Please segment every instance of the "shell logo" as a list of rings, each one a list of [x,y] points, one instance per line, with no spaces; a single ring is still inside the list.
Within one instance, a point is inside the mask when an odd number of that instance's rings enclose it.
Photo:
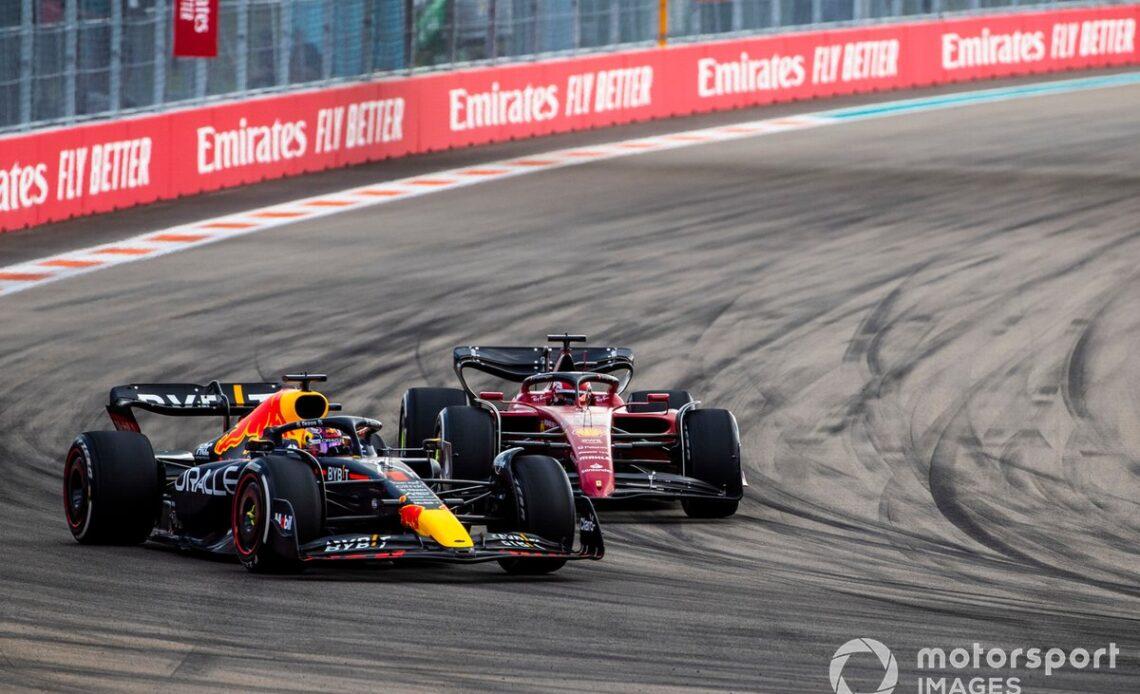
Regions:
[[[582,437],[599,437],[605,434],[605,432],[602,428],[594,427],[582,427],[574,430],[574,435]]]

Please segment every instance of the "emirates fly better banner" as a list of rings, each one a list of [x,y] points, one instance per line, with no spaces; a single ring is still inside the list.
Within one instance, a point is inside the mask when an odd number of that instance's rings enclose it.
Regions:
[[[1140,4],[1015,14],[749,38],[436,74],[274,96],[0,139],[0,230],[8,230],[279,177],[410,154],[708,111],[854,93],[1140,62],[1135,36]],[[195,35],[182,45],[205,51],[216,28],[216,0],[177,0],[178,24]]]
[[[219,0],[174,0],[174,55],[178,57],[216,57],[218,38],[218,18]]]

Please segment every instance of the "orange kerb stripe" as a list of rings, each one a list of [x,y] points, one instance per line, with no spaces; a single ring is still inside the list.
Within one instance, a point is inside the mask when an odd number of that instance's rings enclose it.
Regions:
[[[189,242],[198,241],[209,237],[209,235],[203,234],[166,233],[150,237],[146,240],[152,241],[171,242]]]
[[[152,253],[152,249],[133,248],[121,247],[110,248],[100,249],[94,252],[101,254],[122,255],[142,255]]]
[[[36,281],[52,277],[52,273],[35,273],[13,272],[2,272],[0,275],[0,281]]]
[[[253,228],[259,225],[253,223],[233,222],[212,222],[214,223],[203,224],[198,228],[207,229],[244,229]]]
[[[274,211],[265,211],[251,215],[256,217],[273,219],[284,218],[295,218],[304,216],[308,213],[300,212]]]
[[[359,194],[380,197],[392,197],[404,194],[403,191],[388,189],[371,189],[359,191]]]
[[[315,200],[303,203],[308,206],[321,207],[344,207],[353,205],[354,203],[348,201],[330,200]]]
[[[462,174],[476,176],[486,176],[501,175],[507,173],[507,170],[501,169],[470,169],[461,172]]]
[[[56,259],[44,261],[37,264],[48,267],[75,268],[80,268],[91,267],[105,264],[104,261],[88,260],[79,260]]]
[[[418,179],[408,182],[410,185],[425,186],[444,186],[454,184],[455,180],[441,179]]]

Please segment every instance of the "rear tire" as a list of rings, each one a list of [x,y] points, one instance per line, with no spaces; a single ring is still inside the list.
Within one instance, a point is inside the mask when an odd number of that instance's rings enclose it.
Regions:
[[[537,455],[520,455],[512,461],[513,468],[515,509],[517,514],[517,530],[526,533],[532,533],[546,540],[559,543],[568,550],[573,546],[577,519],[571,485],[561,465],[552,457]],[[512,558],[498,560],[503,569],[513,575],[537,575],[550,573],[559,569],[566,563],[567,559],[540,559]]]
[[[399,434],[398,444],[400,448],[421,448],[424,440],[432,437],[435,433],[437,418],[442,410],[451,406],[467,406],[467,396],[463,390],[452,388],[424,388],[410,388],[404,393],[401,403],[398,428]]]
[[[311,468],[303,462],[294,458],[273,455],[258,459],[241,473],[234,496],[231,518],[235,550],[243,566],[255,573],[295,573],[300,571],[303,565],[299,559],[281,553],[270,543],[265,543],[266,525],[271,521],[267,499],[287,499],[294,510],[293,531],[300,546],[321,535],[323,524],[319,486]]]
[[[492,478],[494,458],[497,454],[493,415],[486,410],[476,407],[454,406],[445,408],[440,414],[435,432],[440,439],[448,442],[451,447],[450,457],[443,457],[441,473],[444,479],[485,480]]]
[[[679,409],[685,405],[694,402],[691,394],[686,390],[656,389],[658,390],[645,390],[633,391],[627,401],[634,402],[647,402],[649,394],[656,393],[664,393],[669,395],[668,405],[668,409],[675,410]],[[655,403],[651,405],[635,405],[627,409],[631,412],[649,412],[658,411],[653,408],[658,407]]]
[[[150,535],[158,515],[164,483],[164,468],[156,461],[150,441],[140,433],[127,431],[98,431],[81,434],[70,447],[66,458],[63,484],[65,515],[73,535],[80,544],[136,545],[144,542]]]
[[[685,442],[685,474],[722,489],[733,499],[682,499],[682,508],[690,518],[722,518],[731,516],[737,511],[742,490],[741,461],[738,427],[732,414],[723,409],[699,409],[688,412],[683,419]]]

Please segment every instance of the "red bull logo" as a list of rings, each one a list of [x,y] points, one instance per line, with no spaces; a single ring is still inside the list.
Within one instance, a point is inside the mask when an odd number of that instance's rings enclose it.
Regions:
[[[401,524],[414,531],[418,531],[420,518],[425,507],[418,505],[406,505],[400,508],[399,513]]]

